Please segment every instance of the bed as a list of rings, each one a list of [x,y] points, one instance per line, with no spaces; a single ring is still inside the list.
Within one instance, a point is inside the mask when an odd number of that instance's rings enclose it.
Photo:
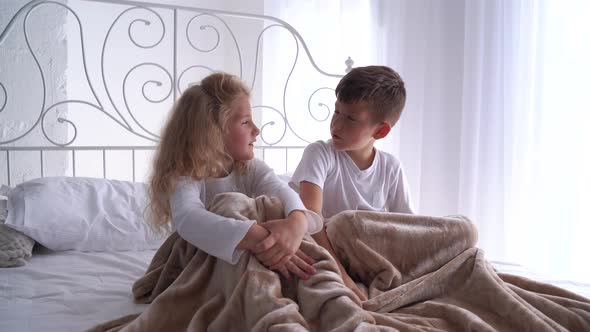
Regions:
[[[143,274],[154,253],[154,250],[109,252],[52,251],[38,246],[27,265],[17,268],[5,268],[0,275],[2,290],[0,331],[84,331],[95,325],[121,315],[141,312],[146,304],[134,304],[129,295],[131,284]]]
[[[1,297],[0,306],[0,331],[84,331],[99,323],[121,316],[141,312],[148,304],[135,304],[130,293],[132,285],[145,271],[156,250],[109,252],[89,252],[67,251],[54,252],[42,247],[37,247],[30,261],[23,267],[2,270],[0,274]],[[541,281],[549,282],[590,298],[590,286],[577,284],[567,281],[547,280],[521,266],[499,262],[492,262],[498,271],[525,276]]]
[[[123,198],[141,185],[149,171],[149,159],[157,141],[158,125],[175,99],[184,88],[213,70],[225,70],[238,75],[251,84],[256,121],[261,124],[261,142],[256,148],[256,155],[271,165],[277,173],[289,174],[307,143],[323,138],[319,133],[327,131],[328,119],[334,100],[332,87],[354,63],[343,55],[341,73],[329,73],[319,68],[300,34],[287,23],[273,17],[233,11],[126,1],[38,1],[14,3],[7,12],[12,14],[3,24],[0,47],[24,58],[0,76],[0,116],[5,130],[0,138],[0,182],[10,188],[39,179],[65,176],[72,179],[69,183],[87,183],[93,190],[79,197],[96,197],[101,179],[120,184],[116,191]],[[121,316],[142,313],[149,305],[135,303],[131,293],[132,284],[144,274],[164,239],[145,239],[147,231],[136,224],[122,234],[133,232],[142,238],[133,246],[121,239],[107,245],[100,240],[103,234],[85,230],[85,238],[57,238],[54,233],[38,235],[48,247],[37,241],[30,257],[20,261],[22,266],[0,269],[0,331],[81,331]],[[550,280],[522,266],[501,262],[490,262],[498,272],[527,277],[540,282],[549,283],[590,299],[590,286],[565,280]],[[287,38],[290,43],[280,56],[291,54],[282,62],[264,45],[266,37],[270,42]],[[53,200],[44,198],[44,204],[64,204],[81,209],[80,205],[57,197]],[[304,109],[307,115],[301,121],[289,116],[294,109]],[[60,224],[52,225],[45,232],[61,228]],[[27,93],[17,93],[26,87]]]

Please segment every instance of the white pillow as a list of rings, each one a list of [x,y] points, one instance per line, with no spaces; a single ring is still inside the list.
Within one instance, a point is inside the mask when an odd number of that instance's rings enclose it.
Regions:
[[[18,185],[8,193],[8,214],[5,224],[25,234],[51,250],[113,251],[157,249],[161,244],[167,235],[155,235],[144,221],[144,210],[147,204],[147,188],[146,184],[104,179],[63,177],[50,177],[32,180]]]

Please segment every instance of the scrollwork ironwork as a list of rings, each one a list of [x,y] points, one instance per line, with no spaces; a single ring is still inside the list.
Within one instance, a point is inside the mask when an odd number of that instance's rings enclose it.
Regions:
[[[275,141],[271,141],[267,140],[266,136],[266,128],[272,128],[267,126],[275,126],[276,122],[271,120],[264,123],[260,126],[260,138],[266,145],[271,146],[275,145],[281,141],[282,141],[285,136],[287,127],[287,121],[283,114],[280,111],[273,107],[264,105],[258,105],[251,108],[254,109],[269,109],[273,111],[280,116],[283,123],[282,132],[280,137]]]
[[[3,111],[8,101],[8,95],[6,90],[3,84],[0,81],[0,88],[2,92],[2,103],[0,107],[0,113]]]
[[[59,106],[74,105],[78,108],[88,108],[107,117],[122,129],[151,143],[157,142],[159,137],[144,124],[134,111],[128,95],[131,90],[131,77],[142,69],[152,68],[164,75],[165,79],[147,78],[140,83],[141,96],[149,103],[156,104],[165,102],[182,90],[187,72],[198,69],[203,69],[211,72],[215,69],[205,64],[192,64],[178,71],[176,65],[177,49],[171,50],[175,67],[171,71],[167,66],[154,61],[145,61],[134,65],[122,76],[121,93],[124,106],[117,104],[112,84],[107,73],[107,50],[113,37],[115,29],[129,14],[138,13],[143,16],[129,18],[126,30],[130,45],[142,50],[154,49],[162,44],[170,34],[166,31],[174,31],[172,38],[176,38],[177,25],[176,14],[180,10],[195,13],[187,22],[184,33],[190,47],[199,52],[210,53],[217,49],[222,41],[221,35],[226,31],[212,24],[204,23],[199,26],[199,30],[205,32],[213,32],[213,47],[199,47],[190,29],[200,18],[211,17],[227,30],[236,49],[239,66],[239,78],[243,77],[243,60],[240,45],[230,25],[220,16],[239,17],[273,22],[263,28],[258,35],[254,63],[254,74],[251,84],[252,89],[255,85],[260,56],[259,51],[263,35],[270,29],[285,29],[292,37],[295,44],[295,54],[283,87],[282,108],[269,105],[259,105],[252,108],[263,111],[270,111],[279,119],[269,120],[261,125],[261,139],[267,146],[274,146],[280,143],[285,137],[287,130],[303,143],[310,143],[303,136],[295,131],[289,120],[289,106],[286,101],[292,75],[298,63],[301,45],[312,65],[320,75],[339,78],[343,75],[326,73],[317,66],[300,34],[289,24],[279,19],[269,16],[199,8],[113,0],[105,1],[93,0],[100,3],[113,3],[130,6],[121,10],[110,24],[102,42],[100,53],[100,80],[107,98],[108,110],[104,105],[95,88],[89,75],[83,25],[76,11],[66,4],[56,0],[33,0],[21,7],[11,20],[0,36],[0,46],[4,41],[8,33],[16,23],[16,18],[24,15],[23,26],[26,46],[32,57],[40,76],[42,91],[38,116],[30,128],[12,138],[0,142],[0,146],[15,142],[28,135],[39,126],[45,138],[50,144],[60,147],[66,147],[74,144],[81,129],[73,121],[61,116],[57,116],[57,122],[71,129],[71,135],[64,143],[51,136],[47,129],[49,119],[48,114],[58,111]],[[32,12],[41,5],[55,5],[63,8],[74,17],[74,24],[78,28],[81,54],[82,70],[89,89],[94,99],[90,101],[73,99],[59,101],[47,107],[47,75],[31,45],[29,35],[31,28],[29,20]],[[320,101],[312,107],[312,100],[318,99],[318,93],[331,88],[324,87],[314,90],[308,100],[308,112],[316,122],[326,121],[330,113],[330,106]],[[7,107],[19,102],[16,98],[9,97],[9,91],[5,82],[0,82],[0,113],[6,114]],[[159,12],[169,10],[174,12],[173,28],[169,29],[168,23]],[[156,33],[149,30],[149,42],[138,38],[139,29],[156,29]],[[279,130],[276,139],[268,136],[275,130]],[[157,97],[152,94],[155,90],[161,92]],[[348,69],[352,64],[351,60],[346,62]]]
[[[189,30],[190,26],[194,20],[198,18],[207,16],[215,18],[223,24],[230,34],[235,46],[238,53],[238,57],[240,72],[238,77],[243,78],[243,64],[241,52],[240,48],[234,33],[225,20],[216,15],[209,13],[202,13],[191,18],[187,24],[186,31],[186,36],[187,40],[193,49],[202,52],[207,53],[211,52],[216,49],[219,45],[220,41],[220,34],[218,29],[210,25],[201,25],[199,30],[204,30],[207,28],[213,29],[216,34],[216,41],[215,46],[208,50],[204,50],[197,47],[194,44],[191,40],[189,34]]]
[[[191,18],[187,24],[187,26],[185,32],[186,38],[190,46],[194,49],[200,52],[207,53],[214,51],[219,46],[220,42],[220,35],[219,30],[215,27],[211,25],[203,25],[199,26],[200,30],[212,29],[215,33],[215,45],[209,49],[202,49],[195,45],[192,40],[189,33],[192,22],[196,19],[202,16],[207,15],[205,14],[201,14],[195,16]]]
[[[153,66],[159,69],[166,74],[169,80],[169,84],[170,88],[164,97],[160,99],[152,99],[146,95],[145,89],[148,84],[152,84],[160,87],[163,85],[161,81],[155,80],[149,80],[145,82],[142,86],[142,95],[144,99],[152,103],[160,103],[164,101],[169,98],[172,93],[173,85],[174,84],[173,79],[170,73],[162,66],[156,63],[141,63],[131,68],[127,73],[123,81],[123,96],[124,102],[129,114],[134,122],[144,131],[150,135],[155,139],[159,139],[159,136],[155,134],[143,126],[138,120],[135,116],[133,112],[131,107],[128,102],[127,93],[126,86],[127,88],[127,81],[130,75],[137,69],[144,66]]]
[[[323,108],[327,111],[324,118],[317,118],[314,114],[311,108],[311,102],[313,97],[320,91],[327,90],[334,91],[334,89],[326,87],[322,87],[315,90],[310,96],[308,100],[308,109],[309,113],[315,120],[319,122],[323,122],[327,120],[329,117],[331,113],[330,107],[328,105],[321,102],[318,102],[318,106]]]
[[[126,14],[134,10],[143,9],[155,15],[158,19],[162,27],[162,32],[160,38],[154,43],[150,45],[142,45],[135,41],[131,32],[134,24],[138,22],[143,22],[145,26],[152,25],[150,21],[143,19],[134,19],[129,25],[127,30],[129,39],[135,46],[145,49],[153,48],[161,43],[165,35],[165,31],[166,31],[164,22],[159,14],[151,8],[134,6],[123,11],[117,16],[109,28],[105,36],[101,52],[101,75],[104,87],[108,98],[113,108],[125,124],[125,129],[132,133],[137,134],[130,125],[123,115],[122,115],[113,99],[108,85],[106,81],[105,72],[105,56],[106,46],[112,31],[120,19]],[[154,134],[148,131],[136,120],[129,107],[126,104],[129,114],[138,126],[152,136]],[[137,66],[129,71],[125,77],[125,80],[131,71],[137,67]],[[125,87],[125,83],[123,83],[123,90]],[[125,91],[123,91],[124,99],[125,97]]]
[[[214,69],[211,68],[207,66],[201,65],[192,65],[183,70],[179,76],[178,75],[177,84],[177,90],[179,93],[183,91],[180,86],[182,79],[186,72],[187,72],[192,69],[197,68],[202,68],[207,70],[210,72],[214,72]]]

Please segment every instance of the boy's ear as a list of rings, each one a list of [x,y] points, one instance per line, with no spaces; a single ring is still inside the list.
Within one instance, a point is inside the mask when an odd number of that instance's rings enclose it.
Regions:
[[[377,130],[373,136],[373,138],[377,140],[386,137],[391,130],[391,125],[386,122],[382,122],[379,126]]]

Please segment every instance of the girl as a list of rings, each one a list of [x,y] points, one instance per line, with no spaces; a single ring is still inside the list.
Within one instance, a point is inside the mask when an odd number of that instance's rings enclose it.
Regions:
[[[297,194],[281,181],[265,163],[254,158],[253,145],[260,131],[253,122],[248,88],[235,76],[224,73],[214,73],[202,80],[201,84],[189,87],[176,103],[166,124],[155,156],[149,191],[151,215],[150,221],[156,230],[168,229],[170,225],[182,238],[209,254],[234,265],[246,249],[251,252],[267,267],[280,271],[285,277],[290,278],[289,271],[304,279],[315,272],[312,259],[298,249],[304,235],[308,230],[315,233],[322,227],[321,217],[305,208]],[[278,197],[282,201],[285,208],[286,219],[269,221],[260,227],[253,219],[246,222],[216,215],[206,210],[207,204],[217,193],[238,191],[249,196],[265,194]]]

